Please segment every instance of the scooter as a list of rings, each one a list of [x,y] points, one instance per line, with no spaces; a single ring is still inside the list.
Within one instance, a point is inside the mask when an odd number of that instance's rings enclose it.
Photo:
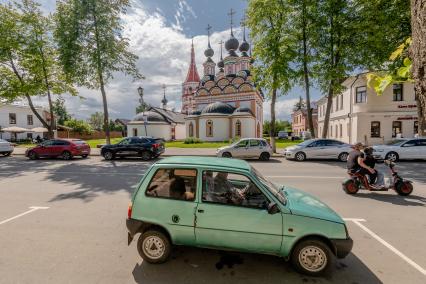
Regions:
[[[395,168],[395,163],[389,160],[385,160],[384,163],[389,167],[392,177],[392,183],[388,186],[380,188],[370,185],[369,181],[367,176],[358,173],[354,173],[348,172],[350,178],[343,182],[342,187],[344,191],[348,194],[353,195],[357,193],[361,189],[372,191],[387,191],[391,189],[395,190],[398,195],[403,196],[407,196],[411,194],[413,190],[413,186],[411,181],[403,179],[398,173]]]

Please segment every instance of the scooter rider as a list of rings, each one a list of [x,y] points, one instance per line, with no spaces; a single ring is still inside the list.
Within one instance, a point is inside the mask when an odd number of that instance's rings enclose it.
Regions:
[[[370,180],[376,180],[377,176],[377,172],[372,168],[365,164],[364,161],[365,154],[360,151],[366,147],[361,143],[357,143],[351,148],[355,149],[349,153],[347,161],[347,168],[350,173],[358,173],[364,176],[367,175],[370,177]]]
[[[373,151],[372,147],[367,147],[363,150],[364,154],[364,163],[371,168],[375,169],[376,175],[376,177],[374,180],[374,174],[373,176],[370,174],[368,175],[370,179],[369,182],[372,185],[379,187],[384,187],[384,174],[381,172],[376,170],[375,168],[376,160],[372,155]]]

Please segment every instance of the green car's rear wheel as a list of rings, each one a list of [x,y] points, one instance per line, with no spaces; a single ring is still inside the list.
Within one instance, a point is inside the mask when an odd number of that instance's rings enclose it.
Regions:
[[[329,247],[325,243],[320,240],[316,239],[309,239],[301,242],[297,244],[293,251],[291,259],[292,263],[297,270],[301,273],[312,276],[319,276],[323,274],[331,268],[334,257]]]
[[[159,231],[155,230],[150,230],[140,235],[137,245],[138,251],[143,260],[149,263],[164,263],[169,258],[171,251],[171,244],[167,236],[163,233]]]

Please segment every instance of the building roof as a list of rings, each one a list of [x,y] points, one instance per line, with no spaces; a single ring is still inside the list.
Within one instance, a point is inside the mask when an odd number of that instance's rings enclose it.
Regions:
[[[201,113],[204,114],[209,114],[213,113],[222,114],[231,114],[234,112],[235,108],[228,104],[221,102],[215,102],[208,105],[203,109]]]
[[[192,42],[191,49],[191,60],[190,64],[185,81],[185,83],[192,82],[199,82],[200,80],[195,61],[195,55],[193,43]]]
[[[251,167],[247,162],[242,160],[236,159],[220,158],[212,157],[190,156],[175,156],[171,157],[167,157],[156,163],[161,165],[166,164],[189,165],[193,165],[197,166],[198,165],[205,166],[218,167],[222,167],[227,169],[231,169],[233,168],[245,170],[249,171]]]
[[[173,123],[185,123],[185,114],[178,112],[161,108],[155,107],[151,107],[150,110],[154,111],[160,114],[164,117],[169,121]]]
[[[118,118],[114,121],[117,123],[119,123],[125,126],[126,125],[132,120],[126,119],[122,119]]]
[[[241,113],[251,113],[249,114],[254,115],[251,109],[247,107],[240,107],[236,109],[235,108],[234,114]]]
[[[163,117],[163,116],[156,112],[152,111],[146,111],[139,113],[131,120],[133,121],[137,121],[158,122],[167,122],[166,118]]]

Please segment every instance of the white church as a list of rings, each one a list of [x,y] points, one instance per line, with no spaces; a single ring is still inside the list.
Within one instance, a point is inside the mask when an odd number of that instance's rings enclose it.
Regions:
[[[263,129],[263,105],[264,97],[255,87],[250,70],[253,58],[248,54],[250,46],[245,37],[245,28],[242,44],[234,37],[232,26],[230,37],[225,43],[225,48],[228,53],[223,59],[222,49],[217,65],[212,59],[214,52],[210,44],[210,30],[207,49],[203,52],[207,59],[203,64],[204,74],[200,80],[195,61],[195,51],[192,43],[190,63],[186,78],[182,86],[182,109],[180,114],[166,109],[167,99],[163,98],[163,108],[150,107],[147,111],[137,114],[133,120],[128,123],[128,136],[141,136],[145,135],[158,137],[167,140],[180,140],[190,137],[195,137],[205,141],[223,141],[238,137],[242,138],[249,137],[262,137]]]

